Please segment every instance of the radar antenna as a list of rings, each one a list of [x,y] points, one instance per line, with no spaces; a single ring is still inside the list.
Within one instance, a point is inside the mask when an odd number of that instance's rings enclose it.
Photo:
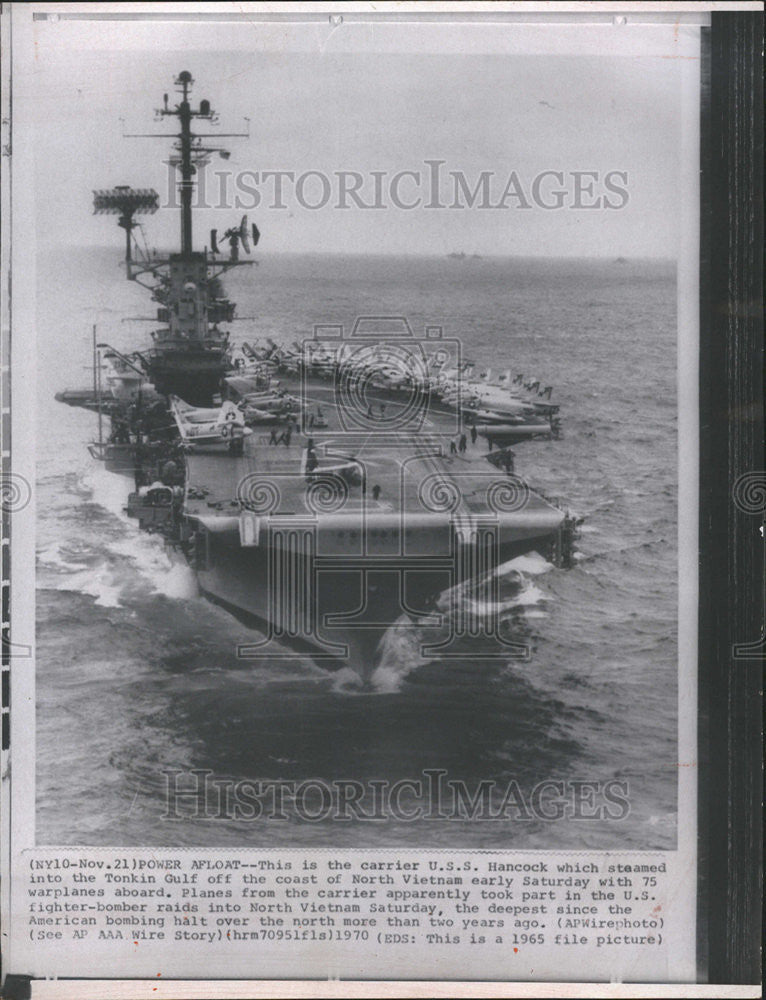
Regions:
[[[94,214],[114,214],[119,216],[118,225],[126,231],[126,265],[128,278],[132,278],[130,265],[132,260],[132,231],[138,225],[133,216],[140,214],[153,214],[159,209],[159,195],[154,189],[141,189],[135,190],[128,186],[118,186],[112,189],[94,191]]]
[[[234,226],[224,231],[221,238],[228,240],[230,248],[230,259],[233,263],[238,261],[240,244],[246,254],[251,254],[251,248],[250,241],[252,237],[252,245],[256,246],[260,238],[260,233],[256,225],[249,226],[247,216],[244,214],[238,226]],[[211,250],[214,255],[221,252],[218,245],[218,230],[212,229],[210,235]]]

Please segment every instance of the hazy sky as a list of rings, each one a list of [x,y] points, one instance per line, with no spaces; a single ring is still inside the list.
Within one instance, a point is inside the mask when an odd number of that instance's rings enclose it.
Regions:
[[[247,23],[184,24],[101,21],[35,22],[33,56],[16,79],[14,108],[34,120],[37,232],[51,242],[120,246],[121,232],[111,218],[92,215],[92,190],[122,184],[154,188],[167,199],[169,142],[121,137],[125,131],[170,132],[170,124],[155,122],[153,114],[179,71],[187,68],[195,78],[193,103],[207,97],[220,115],[219,132],[250,130],[250,139],[222,139],[231,159],[213,159],[206,172],[208,202],[217,206],[221,181],[211,173],[226,170],[229,195],[240,193],[240,203],[196,214],[196,246],[207,242],[209,228],[230,226],[246,210],[262,231],[261,251],[524,254],[562,256],[676,256],[682,83],[699,70],[694,51],[695,28],[675,26],[496,25],[354,25]],[[433,201],[428,160],[443,160],[437,205],[456,203],[454,172],[464,176],[470,192],[487,171],[473,207],[397,208],[394,202]],[[167,208],[146,221],[148,243],[167,249],[177,240],[178,212]],[[361,174],[360,199],[386,207],[361,210],[349,195],[340,209],[338,170]],[[263,179],[263,171],[290,171],[303,185],[283,179],[282,208],[276,208],[274,179]],[[572,207],[600,199],[602,208]],[[471,200],[457,185],[458,205]],[[260,192],[261,204],[252,208],[254,187]],[[603,208],[604,195],[617,208]]]

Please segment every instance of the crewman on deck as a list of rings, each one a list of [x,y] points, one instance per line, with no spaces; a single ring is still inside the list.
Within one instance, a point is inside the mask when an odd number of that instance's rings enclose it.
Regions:
[[[130,436],[128,423],[123,419],[115,416],[112,420],[112,425],[111,442],[117,444],[130,444]]]
[[[319,465],[319,461],[315,451],[313,438],[309,438],[306,448],[305,473],[309,474],[315,470]]]
[[[472,445],[475,445],[477,440],[478,434],[475,424],[472,424],[470,428],[470,433]]]

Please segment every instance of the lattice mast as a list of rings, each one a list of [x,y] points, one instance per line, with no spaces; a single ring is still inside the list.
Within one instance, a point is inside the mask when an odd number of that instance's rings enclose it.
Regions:
[[[176,147],[179,157],[177,165],[180,173],[179,187],[181,208],[181,252],[184,256],[191,255],[193,248],[192,217],[192,207],[195,167],[192,161],[194,135],[191,130],[191,121],[196,118],[212,121],[216,118],[208,100],[202,100],[198,108],[194,109],[190,106],[189,97],[193,79],[189,71],[182,71],[176,81],[176,86],[180,88],[182,100],[172,109],[168,104],[168,96],[164,94],[164,107],[157,112],[160,117],[176,117],[181,125]]]

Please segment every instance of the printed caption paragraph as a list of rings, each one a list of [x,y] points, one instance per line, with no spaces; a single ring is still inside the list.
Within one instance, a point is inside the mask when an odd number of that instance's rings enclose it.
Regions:
[[[438,962],[440,969],[454,952],[470,965],[528,976],[555,957],[557,966],[579,964],[566,959],[568,951],[606,969],[627,969],[666,949],[665,929],[674,855],[567,855],[358,852],[351,853],[147,851],[124,853],[106,851],[29,851],[23,896],[29,943],[37,955],[55,954],[63,946],[71,955],[136,964],[143,957],[161,956],[163,968],[194,958],[229,968],[263,967],[263,961],[286,977],[292,964],[319,954],[336,955],[341,964],[365,954],[410,971]]]

